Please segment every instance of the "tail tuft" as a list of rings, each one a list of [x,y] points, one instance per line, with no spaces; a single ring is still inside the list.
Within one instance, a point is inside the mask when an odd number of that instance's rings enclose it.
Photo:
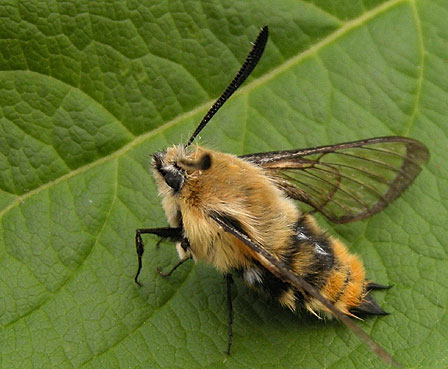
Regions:
[[[351,313],[359,317],[371,315],[389,315],[389,313],[385,312],[377,303],[373,298],[371,295],[367,294],[364,298],[361,304],[350,310]]]
[[[392,285],[387,286],[379,284],[378,284],[374,282],[369,282],[366,287],[366,288],[368,291],[373,290],[382,290],[389,289],[394,286]]]

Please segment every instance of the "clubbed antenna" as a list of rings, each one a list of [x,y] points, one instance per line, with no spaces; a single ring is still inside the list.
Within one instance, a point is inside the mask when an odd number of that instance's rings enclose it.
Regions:
[[[268,37],[268,27],[264,26],[261,30],[251,50],[242,66],[237,74],[225,90],[209,110],[200,123],[184,147],[188,147],[215,114],[230,97],[243,83],[253,70],[262,56]]]

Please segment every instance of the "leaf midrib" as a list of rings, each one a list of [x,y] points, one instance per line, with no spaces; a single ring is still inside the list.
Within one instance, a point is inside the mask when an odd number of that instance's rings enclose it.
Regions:
[[[235,93],[235,96],[247,93],[264,84],[272,80],[282,73],[288,70],[301,62],[307,58],[312,56],[340,37],[362,25],[388,10],[403,3],[413,3],[413,0],[391,0],[380,5],[364,13],[359,17],[347,22],[340,28],[312,46],[281,64],[264,75],[248,83]],[[214,103],[214,100],[210,100],[189,111],[179,115],[173,119],[150,131],[139,136],[118,150],[97,160],[76,169],[52,181],[46,183],[21,196],[17,196],[14,201],[0,212],[0,219],[2,217],[21,203],[45,190],[53,187],[60,183],[97,166],[119,157],[153,136],[163,132],[181,121],[186,120],[207,109]],[[415,4],[411,6],[415,12]],[[416,103],[420,100],[416,97]],[[423,79],[420,76],[419,80]]]

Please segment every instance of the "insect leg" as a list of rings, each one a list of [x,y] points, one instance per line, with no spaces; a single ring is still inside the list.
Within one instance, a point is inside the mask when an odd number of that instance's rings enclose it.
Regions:
[[[233,331],[232,333],[233,315],[232,299],[231,290],[231,286],[233,282],[233,279],[231,274],[225,274],[225,275],[227,291],[227,296],[228,318],[228,343],[226,353],[228,355],[230,355],[230,351],[232,343],[232,339]]]
[[[164,277],[168,277],[181,265],[186,261],[192,259],[192,258],[191,254],[184,256],[169,272],[164,272],[158,267],[157,266],[157,271],[160,275]],[[188,238],[184,237],[182,237],[181,244],[182,249],[186,252],[190,245]],[[158,245],[159,243],[162,239],[158,241]]]
[[[138,269],[134,280],[138,285],[142,284],[138,281],[138,277],[142,268],[142,256],[144,252],[144,245],[141,236],[143,234],[154,234],[162,238],[169,239],[176,241],[182,241],[182,228],[176,228],[164,227],[162,228],[140,229],[136,229],[135,243],[136,241],[136,248],[138,259]]]
[[[179,260],[179,262],[175,265],[167,272],[163,272],[160,267],[157,267],[157,271],[160,275],[164,277],[168,277],[180,266],[186,261],[191,259],[191,257],[186,257],[186,258]]]

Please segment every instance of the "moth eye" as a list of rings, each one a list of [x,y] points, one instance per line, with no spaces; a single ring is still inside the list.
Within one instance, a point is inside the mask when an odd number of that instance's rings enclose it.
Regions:
[[[182,172],[177,170],[169,170],[167,171],[163,171],[166,173],[162,173],[167,184],[169,186],[175,191],[173,192],[178,192],[181,188],[183,184],[184,180],[184,178]]]

